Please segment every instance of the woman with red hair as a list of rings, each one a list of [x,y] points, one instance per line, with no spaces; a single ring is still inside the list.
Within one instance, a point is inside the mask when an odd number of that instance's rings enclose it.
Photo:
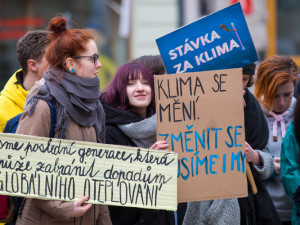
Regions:
[[[66,26],[66,20],[62,17],[56,17],[51,20],[49,25],[51,42],[46,53],[46,57],[50,65],[49,69],[44,75],[44,84],[39,88],[37,93],[29,100],[25,110],[20,120],[16,133],[21,134],[44,137],[49,137],[49,133],[51,125],[50,109],[47,102],[53,102],[55,107],[56,117],[55,132],[54,137],[56,138],[80,141],[97,142],[104,142],[104,127],[105,117],[103,108],[99,101],[100,93],[100,81],[97,74],[102,65],[98,59],[98,52],[96,44],[93,37],[88,31],[80,29],[68,29]],[[53,200],[26,199],[21,209],[17,222],[18,225],[39,225],[43,224],[52,225],[62,224],[67,225],[73,225],[77,224],[86,225],[96,224],[98,225],[111,224],[108,208],[104,205],[94,205],[84,203],[88,200],[89,196],[85,196],[73,202],[68,202]]]
[[[260,103],[267,121],[269,129],[269,134],[268,147],[274,158],[274,164],[275,170],[272,176],[268,179],[265,182],[266,187],[272,199],[280,218],[284,224],[291,224],[291,217],[293,202],[285,193],[280,174],[280,161],[281,145],[287,129],[293,118],[293,113],[296,102],[296,100],[293,96],[295,83],[297,79],[298,70],[295,62],[288,56],[281,56],[275,55],[269,57],[262,62],[259,67],[257,73],[257,79],[255,83],[255,89],[254,94]]]

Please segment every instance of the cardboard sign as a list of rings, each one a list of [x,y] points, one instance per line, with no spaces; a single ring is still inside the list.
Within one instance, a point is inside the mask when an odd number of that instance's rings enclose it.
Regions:
[[[124,146],[110,145],[54,139],[12,134],[8,134],[0,133],[0,194],[45,199],[69,201],[73,201],[86,195],[90,196],[89,202],[95,204],[104,204],[131,207],[152,208],[159,209],[176,210],[177,206],[177,180],[176,176],[177,162],[177,154],[171,152],[133,148]]]
[[[228,70],[210,71],[203,72],[180,74],[176,74],[168,76],[155,76],[156,100],[157,124],[157,140],[166,140],[169,144],[172,150],[178,153],[178,202],[185,202],[229,198],[243,197],[247,196],[247,184],[245,170],[245,145],[243,100],[242,83],[242,69],[232,69]]]
[[[239,68],[259,60],[248,29],[240,3],[237,3],[208,16],[202,18],[190,24],[180,28],[175,31],[157,39],[156,41],[166,69],[168,74],[191,72],[226,69],[235,68]]]

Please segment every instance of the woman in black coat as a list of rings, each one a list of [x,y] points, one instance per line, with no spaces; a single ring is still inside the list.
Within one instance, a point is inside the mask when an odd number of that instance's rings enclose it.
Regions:
[[[106,143],[127,146],[136,146],[149,149],[164,150],[168,149],[168,144],[164,141],[156,141],[156,121],[154,95],[154,85],[153,74],[144,65],[137,63],[128,63],[120,67],[111,83],[103,92],[100,99],[104,108],[106,116]],[[174,219],[173,212],[162,210],[145,209],[128,207],[124,207],[110,206],[109,209],[113,225],[137,225],[141,224],[162,225],[174,224]]]

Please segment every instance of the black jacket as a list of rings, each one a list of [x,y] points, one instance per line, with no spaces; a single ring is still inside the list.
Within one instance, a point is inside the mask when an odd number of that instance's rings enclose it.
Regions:
[[[248,197],[242,198],[238,198],[240,208],[241,216],[241,224],[262,225],[277,225],[281,224],[280,219],[271,198],[258,173],[251,163],[249,163],[250,168],[258,191],[255,195],[252,193],[250,185],[248,181]],[[244,109],[245,131],[245,137],[246,141],[250,144],[253,149],[262,149],[268,144],[269,131],[267,122],[260,106],[257,100],[250,91],[246,87],[244,98],[246,105]]]
[[[164,210],[145,209],[139,208],[127,207],[109,206],[109,209],[112,222],[113,225],[171,225],[175,224],[174,220],[174,216],[173,212]],[[144,119],[140,117],[133,113],[121,110],[111,107],[106,104],[102,104],[106,115],[106,143],[111,144],[129,146],[136,147],[135,143],[118,128],[117,124],[127,124],[141,121]]]
[[[133,113],[117,109],[110,106],[106,104],[102,104],[106,115],[106,143],[108,144],[112,144],[128,146],[132,146],[136,147],[136,146],[129,137],[124,134],[118,127],[117,125],[124,124],[134,123],[143,120],[142,118]]]

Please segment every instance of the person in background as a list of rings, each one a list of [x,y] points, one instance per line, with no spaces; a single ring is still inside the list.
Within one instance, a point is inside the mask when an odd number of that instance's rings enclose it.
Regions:
[[[120,67],[116,73],[115,77],[102,94],[100,98],[104,108],[106,116],[106,143],[127,146],[136,146],[144,148],[160,150],[167,150],[169,145],[164,141],[156,141],[156,123],[154,91],[154,82],[152,72],[140,63],[127,63]],[[174,219],[173,212],[169,212],[164,210],[158,210],[124,207],[110,206],[109,209],[113,225],[134,225],[145,224],[154,225],[158,224],[165,225],[174,224]]]
[[[253,194],[249,183],[248,181],[248,197],[244,198],[223,199],[217,200],[194,202],[188,203],[186,214],[183,223],[185,225],[192,225],[196,224],[203,225],[217,225],[246,224],[256,225],[257,224],[264,224],[263,221],[276,225],[279,219],[271,200],[260,179],[264,179],[270,176],[274,168],[271,154],[266,147],[268,140],[268,127],[262,111],[259,104],[247,87],[250,87],[253,83],[253,76],[255,73],[256,64],[251,64],[244,67],[242,71],[242,82],[244,93],[244,110],[245,132],[245,137],[246,141],[245,145],[246,159],[250,166],[258,192],[256,195]],[[263,203],[264,205],[256,203]]]
[[[3,132],[6,122],[13,117],[23,112],[24,104],[28,92],[32,87],[36,81],[42,78],[44,74],[48,67],[48,63],[45,57],[46,49],[50,41],[48,37],[48,31],[44,30],[35,30],[33,31],[29,31],[18,41],[17,46],[17,57],[22,69],[17,70],[12,76],[6,84],[4,88],[1,92],[0,99],[0,132]]]
[[[252,193],[250,184],[248,181],[248,197],[244,198],[238,198],[241,214],[241,224],[282,224],[271,198],[264,185],[262,180],[268,178],[272,173],[274,169],[273,159],[267,147],[269,135],[269,130],[268,125],[262,110],[258,101],[249,90],[248,88],[253,86],[254,81],[253,76],[255,74],[256,64],[252,63],[242,68],[243,78],[244,102],[245,102],[244,111],[244,115],[246,147],[246,157],[250,167],[257,189],[257,194]],[[264,161],[264,166],[265,168],[254,166],[256,160],[260,161]],[[249,145],[257,151],[248,151]],[[259,149],[265,149],[265,151],[259,151]],[[264,174],[260,172],[265,171]]]
[[[163,61],[160,55],[145,55],[131,61],[131,62],[136,63],[140,63],[142,64],[151,71],[153,75],[162,75],[166,74],[166,71],[164,66]]]
[[[44,137],[49,137],[49,133],[51,124],[49,101],[54,103],[56,115],[55,138],[65,139],[78,141],[99,142],[104,142],[104,129],[105,117],[103,108],[99,101],[100,93],[100,81],[97,75],[98,71],[102,66],[98,58],[99,57],[97,47],[93,37],[88,31],[81,29],[67,29],[66,19],[62,17],[54,17],[49,24],[50,33],[49,36],[51,41],[46,54],[46,58],[51,65],[44,75],[44,85],[40,87],[37,93],[29,100],[25,110],[20,119],[16,133],[21,134]],[[108,207],[104,205],[95,205],[84,203],[88,200],[89,196],[85,196],[73,202],[67,202],[54,200],[26,199],[20,213],[16,224],[21,225],[25,224],[38,225],[42,224],[53,225],[59,224],[72,225],[78,224],[85,225],[97,224],[98,225],[111,225]]]
[[[254,94],[260,103],[268,124],[269,130],[269,134],[268,147],[274,159],[274,167],[275,169],[272,176],[268,179],[264,181],[266,187],[272,199],[278,213],[283,224],[291,224],[291,217],[293,202],[285,193],[280,174],[280,159],[281,145],[287,129],[293,118],[293,111],[297,100],[293,96],[295,83],[297,79],[298,70],[295,62],[288,56],[283,56],[275,55],[267,58],[260,64],[257,73],[257,79],[255,83],[255,89]]]
[[[44,73],[48,67],[48,63],[45,57],[45,52],[50,41],[48,37],[48,31],[44,30],[32,30],[34,31],[29,31],[22,37],[21,37],[17,43],[17,56],[21,69],[17,70],[8,81],[5,86],[0,95],[0,132],[3,132],[5,126],[7,121],[17,115],[23,112],[24,105],[27,94],[34,84],[34,82],[42,78]],[[7,210],[7,217],[0,220],[2,222],[13,225],[17,219],[13,212],[17,211],[22,199],[17,197],[7,196],[0,196],[0,202],[3,210]],[[7,197],[9,201],[6,201]]]
[[[288,128],[284,139],[281,146],[280,163],[280,171],[283,185],[287,195],[293,200],[293,205],[292,218],[291,220],[293,225],[300,225],[300,152],[299,148],[300,138],[300,101],[297,101],[295,108],[294,115],[294,121],[290,123]]]

